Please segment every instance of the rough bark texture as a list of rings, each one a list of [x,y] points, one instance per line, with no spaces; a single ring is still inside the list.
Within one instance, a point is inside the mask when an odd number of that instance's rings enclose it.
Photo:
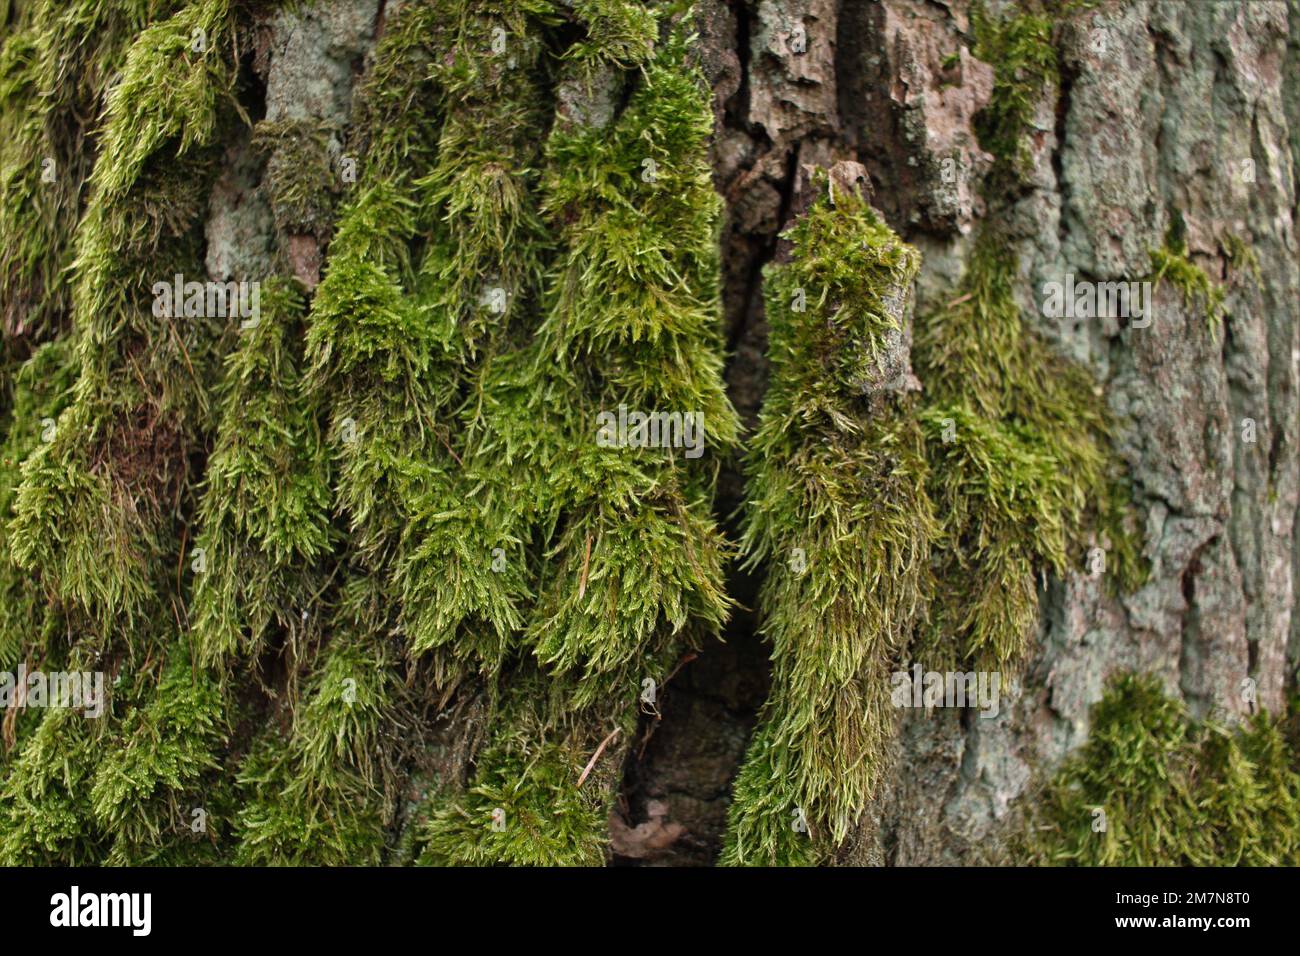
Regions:
[[[1300,636],[1292,616],[1296,574],[1298,301],[1296,215],[1300,8],[1295,3],[1139,2],[1074,14],[1063,31],[1061,87],[1042,91],[1032,139],[1033,172],[1029,186],[1009,207],[1009,231],[1020,257],[1025,294],[1068,272],[1102,282],[1146,275],[1149,250],[1162,246],[1172,209],[1185,216],[1191,257],[1228,288],[1223,333],[1215,343],[1191,333],[1204,319],[1167,286],[1157,292],[1157,320],[1145,330],[1046,320],[1028,298],[1025,312],[1062,351],[1093,368],[1112,408],[1130,417],[1119,446],[1133,480],[1152,577],[1138,593],[1114,598],[1084,572],[1044,583],[1039,631],[1018,699],[995,720],[973,720],[950,711],[904,719],[892,774],[850,860],[912,865],[998,860],[1001,837],[1033,782],[1086,738],[1088,714],[1109,676],[1120,670],[1152,671],[1197,714],[1240,715],[1251,708],[1240,693],[1243,678],[1258,683],[1258,705],[1277,713],[1293,691]],[[869,169],[875,206],[924,254],[917,309],[943,299],[961,273],[972,223],[984,213],[978,182],[992,159],[979,146],[972,122],[991,96],[992,69],[971,56],[970,4],[958,0],[766,0],[753,5],[709,3],[702,14],[718,113],[715,171],[729,210],[724,236],[733,401],[751,424],[763,392],[764,327],[758,275],[791,211],[800,166],[854,158]],[[679,781],[688,760],[726,745],[737,722],[705,705],[705,660],[683,674],[689,685],[665,707],[662,752],[653,744],[634,791],[660,803],[660,820],[685,824],[688,845],[717,846],[697,794],[711,788]],[[1233,277],[1223,242],[1231,233],[1259,255],[1261,282]],[[744,618],[730,631],[728,654],[754,665]],[[802,24],[807,52],[793,53],[790,39]],[[942,159],[956,159],[956,183],[944,182]],[[1241,440],[1245,417],[1257,423],[1257,442]],[[642,858],[678,862],[678,847]],[[718,768],[715,792],[726,793],[719,760],[701,769]]]
[[[1158,291],[1158,320],[1145,330],[1040,321],[1042,334],[1094,370],[1112,407],[1131,418],[1120,447],[1133,479],[1153,575],[1138,593],[1113,599],[1085,573],[1044,583],[1041,626],[1019,699],[992,722],[946,712],[904,719],[891,776],[849,859],[911,865],[998,859],[998,835],[1038,773],[1056,764],[1086,737],[1088,711],[1116,670],[1152,671],[1197,714],[1242,714],[1241,680],[1256,680],[1259,706],[1280,711],[1300,657],[1300,621],[1292,618],[1300,545],[1297,541],[1300,316],[1296,229],[1300,134],[1300,6],[1292,2],[1204,2],[1132,0],[1073,15],[1064,29],[1061,86],[1043,90],[1035,121],[1031,183],[1008,209],[1026,293],[1067,272],[1102,282],[1144,275],[1176,208],[1185,217],[1191,257],[1228,288],[1223,335],[1212,349],[1189,329],[1204,320],[1167,286]],[[702,59],[715,94],[715,185],[728,204],[722,237],[731,396],[747,427],[755,423],[765,384],[761,272],[798,204],[805,169],[851,158],[867,168],[871,200],[903,238],[923,250],[918,309],[947,296],[961,274],[973,225],[985,212],[979,184],[993,162],[974,134],[974,118],[989,102],[994,70],[974,57],[967,0],[705,0],[698,9]],[[722,841],[730,785],[765,693],[768,666],[753,612],[755,581],[738,572],[731,591],[742,604],[721,645],[710,645],[675,678],[627,759],[625,794],[610,824],[615,862],[673,864],[712,862]],[[343,123],[355,75],[381,12],[375,0],[337,0],[274,18],[267,31],[266,116]],[[213,199],[208,259],[212,276],[250,275],[270,218],[263,199],[239,189],[237,159]],[[1262,281],[1233,281],[1223,241],[1231,233],[1257,254]],[[740,477],[724,475],[720,511],[728,515],[740,501]],[[1257,422],[1257,443],[1241,441],[1243,418]],[[955,182],[944,181],[944,159],[955,160]]]
[[[1292,616],[1300,557],[1300,252],[1296,237],[1300,175],[1300,0],[1104,0],[1060,16],[1061,83],[1041,90],[1029,144],[1033,170],[998,211],[1020,263],[1025,315],[1056,348],[1092,369],[1110,406],[1127,421],[1118,445],[1132,482],[1151,578],[1137,593],[1114,596],[1085,572],[1042,581],[1040,625],[1015,698],[994,721],[946,710],[904,717],[894,749],[893,768],[843,860],[914,865],[998,861],[1023,798],[1088,735],[1088,714],[1111,674],[1125,670],[1151,671],[1198,716],[1241,717],[1254,707],[1240,692],[1246,677],[1258,686],[1257,706],[1282,711],[1300,666],[1300,620]],[[848,160],[861,164],[871,201],[903,239],[923,252],[917,312],[951,297],[987,207],[982,185],[994,162],[975,134],[976,118],[992,97],[994,67],[975,58],[969,0],[699,0],[700,57],[714,92],[714,184],[727,205],[721,237],[730,396],[747,428],[755,425],[766,382],[762,268],[782,254],[778,234],[807,202],[808,170]],[[757,580],[737,570],[729,588],[738,603],[721,644],[709,643],[661,688],[657,716],[643,717],[637,739],[617,742],[610,753],[625,754],[623,794],[610,822],[612,861],[627,865],[711,864],[721,847],[731,786],[767,690],[770,669],[755,612]],[[266,23],[252,63],[265,89],[265,118],[319,124],[336,160],[364,59],[398,4],[379,0],[332,0],[275,14]],[[1218,338],[1202,333],[1206,317],[1167,283],[1157,287],[1156,321],[1145,329],[1041,318],[1034,290],[1066,273],[1100,282],[1148,275],[1150,250],[1162,247],[1176,215],[1184,222],[1190,257],[1227,290]],[[208,209],[206,264],[214,280],[266,274],[275,255],[310,289],[319,281],[325,236],[304,229],[277,252],[271,203],[257,184],[257,148],[246,135],[231,143]],[[431,761],[448,777],[463,778],[475,724],[471,699]],[[735,469],[723,474],[718,514],[729,521],[743,494]],[[1258,280],[1231,259],[1233,236],[1258,259]],[[1243,440],[1244,419],[1254,420],[1256,441]],[[597,115],[599,101],[571,107]]]

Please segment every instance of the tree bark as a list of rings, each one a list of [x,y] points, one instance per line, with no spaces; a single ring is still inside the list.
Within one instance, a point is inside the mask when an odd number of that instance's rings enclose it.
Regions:
[[[1089,713],[1112,673],[1150,671],[1196,715],[1238,718],[1258,707],[1281,713],[1295,685],[1300,637],[1293,615],[1296,576],[1298,285],[1296,244],[1300,7],[1294,3],[1166,2],[1107,3],[1064,19],[1058,36],[1063,67],[1059,87],[1043,89],[1035,110],[1031,184],[1000,211],[1020,257],[1023,315],[1062,352],[1093,369],[1111,407],[1129,417],[1119,448],[1133,483],[1151,577],[1138,592],[1112,598],[1078,558],[1079,573],[1043,582],[1039,630],[1015,702],[993,721],[947,712],[904,718],[890,775],[849,857],[857,862],[920,865],[1006,860],[1005,840],[1034,782],[1087,739]],[[972,56],[971,4],[957,0],[786,0],[704,7],[700,18],[717,110],[715,177],[729,204],[724,235],[727,323],[734,349],[728,373],[732,396],[747,423],[755,422],[765,380],[761,267],[774,256],[778,231],[788,222],[801,167],[852,158],[869,169],[874,203],[901,237],[923,251],[918,313],[949,297],[970,251],[972,231],[987,211],[979,188],[992,160],[980,147],[974,120],[991,96],[993,68]],[[1102,281],[1145,275],[1176,211],[1186,219],[1191,257],[1228,288],[1223,335],[1208,345],[1191,332],[1204,319],[1167,287],[1157,292],[1157,321],[1143,330],[1044,319],[1036,290],[1068,272]],[[649,759],[683,764],[726,743],[736,725],[699,680],[727,689],[723,706],[742,703],[730,688],[759,686],[751,616],[740,616],[729,629],[725,679],[684,672],[685,714],[668,707]],[[698,795],[726,793],[721,772],[714,788],[684,783],[682,772],[652,764],[634,779],[642,801],[658,800],[703,846],[717,846]],[[1243,238],[1259,255],[1260,281],[1233,280],[1227,235]],[[955,185],[944,182],[942,160],[952,158],[960,172]],[[741,578],[736,593],[751,607],[755,590]],[[1243,441],[1243,420],[1256,422],[1257,442]],[[1247,677],[1257,684],[1257,704],[1242,696]],[[798,25],[805,31],[806,52],[791,49]]]
[[[726,204],[720,234],[727,392],[748,432],[756,427],[768,382],[764,268],[784,255],[781,234],[809,206],[812,170],[859,163],[870,203],[923,260],[914,295],[917,315],[937,309],[954,297],[982,225],[994,217],[1019,262],[1016,290],[1024,320],[1058,352],[1091,370],[1110,409],[1124,422],[1115,447],[1131,485],[1148,580],[1133,593],[1115,593],[1086,568],[1086,554],[1070,555],[1075,571],[1040,578],[1038,626],[1014,691],[992,721],[950,709],[903,715],[871,807],[835,859],[846,864],[922,865],[1014,862],[1012,841],[1037,786],[1088,738],[1090,711],[1114,673],[1150,672],[1196,717],[1235,722],[1261,708],[1280,714],[1298,687],[1300,620],[1293,617],[1300,548],[1296,532],[1300,484],[1300,0],[1104,0],[1092,5],[1044,1],[1060,63],[1059,78],[1035,93],[1025,179],[1010,185],[992,180],[996,162],[977,130],[994,94],[996,64],[977,59],[971,0],[696,0],[696,55],[713,93],[712,185]],[[609,821],[609,861],[616,865],[709,865],[722,852],[732,785],[770,688],[771,666],[757,599],[763,571],[729,570],[728,593],[737,604],[722,636],[682,660],[633,734],[602,740],[598,775],[622,779]],[[345,162],[354,91],[365,77],[375,45],[404,4],[395,0],[328,0],[260,15],[242,99],[258,103],[260,120],[319,129],[328,169]],[[286,219],[263,187],[268,161],[246,125],[220,143],[225,155],[202,212],[207,276],[219,282],[287,270],[311,293],[329,269],[330,217]],[[1185,235],[1188,257],[1225,291],[1218,336],[1203,335],[1206,313],[1167,282],[1155,286],[1155,320],[1148,327],[1046,318],[1039,290],[1068,273],[1100,283],[1146,277],[1172,231]],[[403,765],[386,857],[398,859],[413,836],[432,779],[464,786],[485,736],[486,694],[464,692],[440,715],[422,711],[421,758]],[[599,127],[625,92],[597,76],[595,88],[559,90],[560,116]],[[734,541],[746,485],[740,466],[730,461],[720,475],[715,514]],[[9,362],[31,351],[26,299],[4,302]],[[1012,0],[989,0],[994,17],[1022,12]],[[314,635],[305,613],[289,644]]]

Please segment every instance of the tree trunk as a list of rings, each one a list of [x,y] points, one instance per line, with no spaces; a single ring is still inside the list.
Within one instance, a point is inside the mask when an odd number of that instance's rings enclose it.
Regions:
[[[988,0],[696,0],[696,5],[345,0],[287,6],[209,1],[131,5],[7,3],[0,94],[0,309],[4,322],[0,668],[107,674],[106,719],[11,705],[0,764],[0,862],[335,862],[700,864],[754,862],[931,865],[1037,860],[1024,835],[1056,773],[1087,742],[1094,708],[1119,674],[1153,674],[1191,723],[1239,724],[1260,710],[1281,716],[1297,691],[1300,441],[1300,4],[1295,0]],[[783,444],[755,437],[792,390],[798,364],[768,341],[820,312],[768,312],[811,252],[798,224],[852,213],[885,255],[920,253],[916,276],[879,300],[893,337],[812,350],[830,372],[870,351],[883,378],[852,385],[853,434],[895,421],[932,463],[915,525],[949,522],[935,460],[941,405],[977,388],[939,378],[936,320],[972,301],[982,248],[1013,262],[1014,322],[1065,370],[1086,369],[1112,429],[1103,431],[1143,576],[1126,577],[1097,484],[1067,514],[1063,555],[1031,554],[1032,626],[987,656],[955,649],[945,589],[993,578],[962,533],[916,532],[925,555],[862,595],[923,591],[914,617],[889,614],[884,651],[846,681],[866,710],[914,660],[1006,675],[995,717],[964,707],[890,708],[859,763],[864,796],[771,798],[781,825],[820,847],[812,858],[747,843],[745,815],[765,797],[736,778],[759,760],[805,652],[779,638],[781,603],[800,593],[776,544],[763,551],[759,491]],[[615,409],[626,394],[654,409],[686,396],[711,424],[704,459],[671,452],[634,475],[575,438],[577,414]],[[261,315],[250,326],[150,305],[175,273],[217,283],[261,281]],[[1150,317],[1049,317],[1047,287],[1069,275],[1081,283],[1152,281]],[[1023,61],[1011,24],[1034,18],[1052,62]],[[890,468],[861,476],[861,501],[874,500]],[[796,766],[820,745],[811,732],[787,745]],[[826,327],[853,305],[832,297]]]
[[[1018,698],[994,721],[944,710],[902,722],[895,760],[853,858],[906,866],[1006,859],[1005,826],[1037,775],[1055,766],[1087,737],[1089,714],[1112,673],[1150,671],[1196,715],[1239,717],[1259,706],[1278,714],[1294,692],[1299,645],[1292,615],[1295,582],[1297,279],[1297,5],[1175,2],[1104,3],[1060,18],[1061,77],[1034,102],[1032,181],[998,210],[1019,253],[1025,314],[1063,352],[1093,369],[1111,407],[1130,416],[1118,445],[1132,480],[1151,577],[1136,593],[1109,596],[1075,555],[1077,572],[1043,582],[1039,623]],[[755,423],[765,381],[761,266],[771,259],[804,166],[852,158],[867,166],[876,209],[925,256],[917,286],[918,312],[952,294],[985,207],[979,180],[993,162],[980,147],[974,121],[992,95],[993,69],[972,56],[971,3],[898,0],[820,2],[704,6],[702,24],[718,119],[713,168],[728,209],[724,239],[731,395],[747,424]],[[1191,256],[1227,288],[1224,332],[1218,341],[1194,335],[1203,318],[1165,288],[1151,328],[1119,330],[1043,318],[1035,290],[1069,272],[1101,281],[1145,275],[1175,215],[1186,218]],[[703,754],[721,750],[735,733],[730,719],[759,681],[747,648],[756,620],[741,616],[728,633],[727,663],[692,665],[717,676],[691,675],[685,716],[665,712],[663,748],[635,780],[642,799],[666,802],[665,820],[704,820],[709,794],[725,794],[722,775],[709,787],[682,781],[687,739]],[[1233,284],[1228,236],[1238,236],[1259,254],[1260,281]],[[956,183],[944,182],[945,159],[955,159]],[[752,606],[754,590],[738,580],[737,594]],[[1246,677],[1258,685],[1255,702],[1241,692]],[[806,36],[805,53],[791,47],[799,25]],[[1246,418],[1254,420],[1256,441],[1243,441]]]

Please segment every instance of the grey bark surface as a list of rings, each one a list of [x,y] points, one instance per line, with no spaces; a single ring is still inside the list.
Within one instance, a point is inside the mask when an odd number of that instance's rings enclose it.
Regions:
[[[1258,705],[1277,713],[1295,687],[1300,625],[1292,616],[1297,565],[1297,366],[1300,361],[1300,285],[1296,236],[1300,101],[1300,6],[1293,2],[1152,2],[1102,3],[1063,28],[1061,87],[1043,90],[1029,146],[1034,160],[1029,187],[999,212],[1021,261],[1024,316],[1060,350],[1092,368],[1111,407],[1127,421],[1118,446],[1133,483],[1152,577],[1136,594],[1113,598],[1083,571],[1043,583],[1039,632],[1013,702],[993,721],[946,711],[903,719],[892,771],[845,861],[914,864],[998,861],[1022,800],[1032,800],[1034,783],[1087,737],[1088,711],[1117,670],[1151,671],[1197,715],[1234,720],[1251,710],[1241,681],[1255,681]],[[764,331],[759,273],[791,208],[802,165],[856,159],[870,171],[874,205],[924,256],[917,292],[919,312],[950,294],[969,252],[973,224],[987,213],[978,187],[992,160],[979,146],[972,124],[992,91],[992,69],[971,56],[970,4],[961,0],[771,0],[748,6],[707,5],[704,36],[728,48],[711,59],[720,104],[715,169],[729,212],[724,234],[733,398],[751,423],[762,399]],[[1149,250],[1161,247],[1174,209],[1186,219],[1190,257],[1228,290],[1219,339],[1205,333],[1205,317],[1166,284],[1157,289],[1156,320],[1144,329],[1044,320],[1033,297],[1043,283],[1070,274],[1096,281],[1134,279],[1150,273]],[[1223,241],[1228,234],[1244,239],[1260,259],[1260,282],[1230,273]],[[799,24],[807,35],[806,52],[794,52],[789,40]],[[944,183],[943,159],[955,159],[957,182]],[[1241,440],[1246,418],[1256,422],[1256,442]]]

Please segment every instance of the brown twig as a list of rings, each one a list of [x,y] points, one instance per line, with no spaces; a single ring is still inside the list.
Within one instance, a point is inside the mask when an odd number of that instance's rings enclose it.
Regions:
[[[454,450],[447,439],[444,435],[441,428],[435,425],[433,428],[434,433],[459,466],[463,466],[463,462],[459,455]]]
[[[613,731],[603,739],[584,769],[577,783],[577,788],[581,787],[591,772],[594,766],[607,746],[621,731],[617,727]]]
[[[698,658],[698,653],[694,652],[687,652],[678,662],[674,668],[663,682],[664,687],[668,684],[684,666]]]
[[[181,531],[181,538],[178,563],[176,575],[176,592],[179,596],[182,592],[182,585],[183,571],[185,559],[185,551],[188,539],[188,525],[183,525]]]
[[[580,599],[584,598],[587,581],[592,544],[592,536],[588,535],[586,541],[585,552],[579,584],[578,597]]]
[[[654,711],[655,720],[647,724],[645,731],[638,747],[637,760],[642,760],[649,743],[662,718],[657,706]],[[685,665],[697,659],[698,654],[694,652],[687,652],[679,660],[673,669],[659,686],[662,691]]]

